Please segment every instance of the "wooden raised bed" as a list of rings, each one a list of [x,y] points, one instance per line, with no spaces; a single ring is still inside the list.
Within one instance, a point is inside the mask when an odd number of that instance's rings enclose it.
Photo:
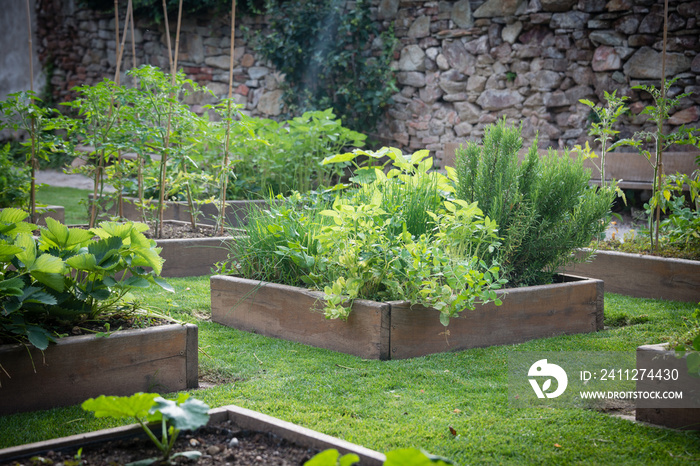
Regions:
[[[263,208],[268,204],[268,200],[229,200],[227,204],[226,218],[228,227],[239,227],[245,225],[248,212],[252,207]],[[163,220],[169,220],[190,222],[189,205],[185,201],[167,201],[164,210]],[[123,197],[123,216],[129,220],[138,221],[145,221],[149,219],[148,217],[144,219],[141,209],[136,206],[137,199],[130,197]],[[197,218],[198,223],[206,225],[213,225],[218,214],[216,206],[212,204],[204,204],[200,209],[201,215]],[[116,204],[106,211],[111,215],[117,215],[117,209]],[[92,202],[93,196],[89,193],[89,202]],[[157,206],[157,201],[152,201],[152,203]],[[156,216],[155,212],[149,215]]]
[[[599,279],[604,281],[606,291],[636,297],[693,302],[700,302],[700,261],[685,260],[619,252],[599,250],[591,261],[575,264],[564,268],[565,272]]]
[[[181,277],[211,275],[211,270],[215,263],[227,260],[229,252],[229,244],[236,239],[229,237],[196,238],[180,239],[156,239],[157,246],[162,248],[160,255],[165,260],[161,274],[162,277]]]
[[[35,348],[21,345],[0,345],[0,363],[5,371],[0,371],[0,415],[72,405],[102,394],[124,396],[156,389],[164,393],[198,387],[198,327],[192,324],[170,324],[150,328],[116,331],[107,337],[85,335],[60,338],[43,352]]]
[[[212,320],[238,329],[346,353],[369,359],[402,359],[442,352],[504,344],[510,344],[557,335],[590,332],[603,329],[603,281],[563,275],[563,282],[550,285],[508,289],[502,307],[491,304],[479,306],[473,311],[464,311],[461,317],[452,319],[448,328],[440,324],[438,311],[415,306],[412,310],[407,302],[379,302],[356,300],[348,321],[326,320],[320,309],[323,293],[304,289],[228,276],[215,275],[211,277]]]
[[[321,451],[333,448],[338,450],[341,454],[354,453],[358,455],[362,466],[378,466],[383,464],[386,458],[383,454],[355,444],[257,412],[233,405],[210,409],[210,424],[222,423],[228,420],[243,430],[273,434],[280,438],[310,449]],[[56,451],[83,447],[88,445],[106,441],[143,435],[142,429],[138,424],[108,429],[51,440],[13,447],[0,450],[0,462],[4,463],[41,454],[51,450]]]
[[[700,378],[691,377],[688,373],[685,358],[676,357],[675,352],[668,349],[667,344],[656,344],[639,346],[636,351],[637,359],[636,366],[638,370],[642,369],[655,371],[676,370],[679,376],[677,380],[663,380],[658,378],[638,380],[636,384],[636,391],[658,391],[662,392],[683,391],[683,400],[638,400],[635,413],[636,420],[672,428],[690,430],[700,430]]]

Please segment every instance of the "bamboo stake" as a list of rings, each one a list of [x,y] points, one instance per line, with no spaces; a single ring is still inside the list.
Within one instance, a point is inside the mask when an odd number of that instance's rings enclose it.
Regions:
[[[35,118],[31,115],[31,127],[30,134],[31,144],[30,167],[30,220],[33,224],[37,220],[36,215],[36,170],[37,166],[36,151],[36,137]],[[29,55],[30,83],[30,92],[31,90],[30,104],[34,105],[33,91],[34,93],[33,82],[34,77],[33,66],[33,48],[31,22],[31,12],[30,1],[26,0],[28,33]]]
[[[663,36],[662,59],[661,99],[659,99],[663,107],[660,115],[665,116],[667,111],[666,92],[666,58],[668,23],[668,0],[664,1],[664,19]],[[656,182],[657,186],[657,190],[661,188],[661,184],[663,175],[663,122],[665,118],[661,117],[658,122],[657,127],[657,178]],[[655,234],[655,240],[652,244],[652,253],[655,247],[658,247],[659,239],[660,205],[660,200],[657,200],[656,213],[655,212],[656,219],[654,228]]]
[[[230,142],[231,118],[231,106],[233,79],[233,71],[235,39],[235,11],[236,1],[232,0],[231,21],[230,59],[229,70],[228,95],[227,106],[227,126],[224,150],[224,160],[222,166],[222,181],[220,205],[220,214],[221,218],[220,233],[222,236],[224,232],[224,226],[226,203],[226,194],[228,182],[229,146]]]
[[[165,191],[166,171],[167,155],[169,147],[170,132],[172,119],[172,100],[174,97],[171,90],[171,98],[164,144],[164,151],[161,160],[160,185],[160,191],[158,213],[158,238],[162,238],[162,230],[163,216],[165,197]],[[171,87],[174,88],[176,81],[177,60],[179,51],[179,41],[181,22],[183,1],[179,0],[178,17],[176,32],[175,50],[171,60]],[[169,44],[169,31],[167,31],[168,42]],[[167,17],[167,9],[165,9],[165,16]],[[165,0],[163,0],[164,8],[165,8]]]

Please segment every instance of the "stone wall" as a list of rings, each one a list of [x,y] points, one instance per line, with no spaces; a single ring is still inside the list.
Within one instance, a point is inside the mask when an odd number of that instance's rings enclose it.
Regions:
[[[663,0],[472,0],[446,1],[375,0],[377,19],[385,29],[392,25],[400,43],[395,53],[395,66],[400,90],[377,131],[382,140],[406,150],[429,148],[441,159],[446,143],[479,138],[485,126],[504,116],[510,122],[523,124],[523,134],[529,142],[539,133],[539,146],[560,148],[580,143],[587,138],[586,127],[590,112],[578,99],[601,101],[605,90],[628,96],[631,114],[623,118],[621,128],[623,138],[645,127],[646,116],[639,114],[650,101],[650,96],[630,88],[637,84],[660,83],[663,21]],[[116,50],[113,16],[78,8],[70,1],[38,0],[42,61],[56,64],[51,81],[57,100],[67,99],[73,86],[114,76]],[[681,124],[697,125],[700,114],[700,2],[693,0],[671,0],[669,11],[667,74],[681,78],[672,89],[672,95],[694,91],[671,116],[669,130]],[[185,18],[182,27],[179,64],[191,78],[222,95],[227,94],[230,15],[212,17]],[[237,17],[234,70],[235,97],[250,115],[276,118],[284,111],[279,83],[284,78],[259,59],[247,43],[241,27],[264,32],[265,17]],[[147,63],[168,69],[164,27],[136,18],[136,65]],[[131,46],[129,40],[123,67],[131,68]],[[190,101],[196,111],[207,102],[196,98]]]

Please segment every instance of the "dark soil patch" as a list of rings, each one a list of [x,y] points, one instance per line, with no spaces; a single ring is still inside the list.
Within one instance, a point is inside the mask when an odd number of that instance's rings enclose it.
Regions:
[[[153,224],[149,224],[149,230],[143,234],[150,239],[178,239],[201,238],[208,238],[220,236],[220,231],[217,231],[213,226],[207,225],[198,225],[193,229],[190,223],[169,221],[167,222],[163,222],[162,232],[159,238],[156,237],[155,229]],[[228,236],[228,233],[225,228],[224,236]]]
[[[193,432],[181,432],[173,452],[196,450],[202,452],[202,457],[195,463],[189,461],[189,464],[205,465],[268,465],[283,466],[302,465],[318,452],[287,441],[268,433],[253,432],[240,429],[230,421],[201,428]],[[122,465],[130,462],[159,456],[159,452],[145,436],[106,442],[84,446],[78,461],[77,456],[77,448],[72,448],[65,451],[52,451],[29,458],[2,464],[21,465],[96,465]],[[188,464],[188,460],[180,457],[173,460],[173,464]]]

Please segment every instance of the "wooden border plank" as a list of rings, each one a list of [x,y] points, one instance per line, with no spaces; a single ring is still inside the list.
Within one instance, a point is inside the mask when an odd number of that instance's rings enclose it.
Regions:
[[[391,359],[403,359],[436,353],[497,345],[518,343],[534,339],[566,334],[594,332],[600,328],[603,314],[601,293],[603,287],[601,280],[581,279],[564,283],[506,290],[502,306],[496,306],[492,303],[477,306],[474,311],[464,310],[460,317],[452,319],[447,327],[440,324],[438,311],[417,306],[412,307],[406,302],[392,302],[391,327]]]
[[[700,302],[700,261],[695,261],[626,253],[611,251],[599,250],[590,261],[571,265],[563,270],[568,273],[573,273],[599,279],[604,281],[606,291],[636,297],[692,302]]]
[[[227,276],[216,275],[211,277],[212,321],[246,331],[288,340],[372,359],[389,359],[389,318],[390,308],[388,304],[356,299],[348,321],[326,319],[321,310],[323,293],[310,291],[306,289]]]
[[[191,357],[197,357],[194,324],[171,324],[156,327],[119,331],[113,333],[108,337],[99,338],[93,335],[87,335],[62,338],[43,352],[35,348],[29,350],[21,345],[6,345],[0,348],[0,363],[10,376],[0,373],[0,415],[78,404],[88,398],[103,395],[129,395],[141,391],[151,391],[170,392],[197,387],[197,380],[192,377]]]

